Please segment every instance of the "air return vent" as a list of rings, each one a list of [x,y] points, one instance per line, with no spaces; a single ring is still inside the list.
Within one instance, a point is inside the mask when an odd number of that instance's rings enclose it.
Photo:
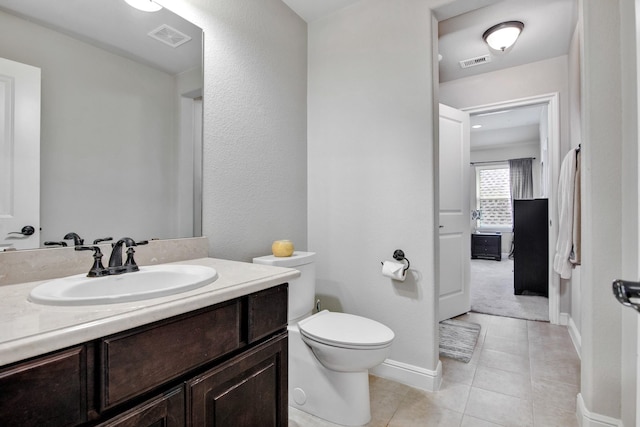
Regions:
[[[148,33],[149,36],[158,40],[174,48],[179,46],[191,40],[191,37],[183,33],[168,25],[164,24]]]
[[[491,62],[491,58],[489,54],[484,55],[460,61],[461,62],[459,62],[462,69],[467,68],[484,64]]]

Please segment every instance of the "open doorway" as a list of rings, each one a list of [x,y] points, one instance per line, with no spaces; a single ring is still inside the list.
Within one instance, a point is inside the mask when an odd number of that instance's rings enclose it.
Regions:
[[[531,239],[543,238],[535,227],[543,227],[542,232],[546,233],[547,211],[536,210],[534,205],[546,202],[548,187],[544,170],[548,163],[547,156],[548,142],[547,103],[521,106],[471,114],[470,160],[471,244],[470,290],[471,300],[471,311],[530,320],[549,321],[548,279],[546,275],[538,274],[537,279],[522,274],[531,264],[540,271],[548,258],[548,250],[540,251],[527,250],[532,246]],[[524,166],[522,173],[525,179],[520,181],[527,194],[516,194],[518,200],[514,201],[511,175]],[[527,239],[517,252],[514,237],[514,223],[517,218],[520,229],[521,239]]]
[[[488,1],[483,8],[475,9],[464,2],[458,1],[434,11],[438,24],[438,41],[439,77],[437,82],[439,102],[467,112],[472,115],[538,104],[546,104],[549,135],[547,150],[548,158],[541,170],[541,183],[547,186],[549,229],[549,255],[554,252],[557,235],[556,222],[556,193],[560,163],[561,141],[568,141],[569,126],[560,126],[560,111],[564,121],[568,118],[567,100],[570,88],[567,71],[567,56],[573,47],[572,38],[577,20],[577,3],[573,0],[545,0],[534,5],[524,2]],[[497,23],[516,19],[526,24],[518,40],[510,51],[499,53],[489,51],[481,36],[486,30]],[[566,323],[566,316],[560,316],[560,279],[549,270],[549,322],[556,324]],[[482,61],[466,61],[483,55],[487,57]],[[566,305],[566,292],[562,302]]]
[[[539,150],[539,166],[538,171],[535,175],[539,180],[537,191],[540,198],[547,199],[547,212],[548,218],[554,218],[556,210],[556,191],[559,173],[560,156],[559,101],[559,93],[548,94],[509,101],[467,108],[465,109],[471,116],[486,115],[481,117],[490,117],[494,112],[509,110],[517,110],[524,108],[542,107],[539,126],[540,132],[539,139],[540,143]],[[547,256],[548,260],[546,273],[548,286],[548,319],[551,323],[558,324],[560,316],[560,290],[558,276],[552,272],[551,265],[557,237],[557,230],[554,221],[548,221],[549,225],[548,230]],[[493,114],[498,117],[501,114]],[[474,157],[479,160],[482,157]]]

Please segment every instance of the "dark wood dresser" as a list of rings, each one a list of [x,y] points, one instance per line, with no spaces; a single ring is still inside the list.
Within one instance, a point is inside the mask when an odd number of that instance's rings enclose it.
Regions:
[[[492,259],[497,261],[501,261],[501,233],[471,233],[471,258],[476,259],[480,258],[485,259]]]
[[[548,199],[534,199],[532,200],[514,200],[514,294],[519,295],[524,294],[548,296],[548,260],[549,254],[548,243],[549,226],[548,219]]]

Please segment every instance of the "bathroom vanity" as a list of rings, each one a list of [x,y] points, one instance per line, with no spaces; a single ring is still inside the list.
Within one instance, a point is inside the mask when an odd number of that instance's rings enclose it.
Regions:
[[[300,274],[296,270],[205,258],[182,262],[210,266],[219,271],[219,279],[203,288],[172,296],[120,304],[76,307],[59,307],[34,304],[26,300],[28,293],[41,282],[1,286],[0,377],[0,425],[5,426],[219,426],[286,426],[288,422],[287,399],[287,282]]]

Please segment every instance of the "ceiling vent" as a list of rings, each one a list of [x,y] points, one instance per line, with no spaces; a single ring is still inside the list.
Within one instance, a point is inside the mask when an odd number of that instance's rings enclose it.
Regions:
[[[148,33],[149,36],[162,42],[174,48],[175,48],[191,40],[191,37],[183,33],[168,25],[164,24]]]
[[[484,55],[460,61],[459,63],[461,67],[463,69],[480,65],[485,64],[491,62],[491,58],[489,54]]]

